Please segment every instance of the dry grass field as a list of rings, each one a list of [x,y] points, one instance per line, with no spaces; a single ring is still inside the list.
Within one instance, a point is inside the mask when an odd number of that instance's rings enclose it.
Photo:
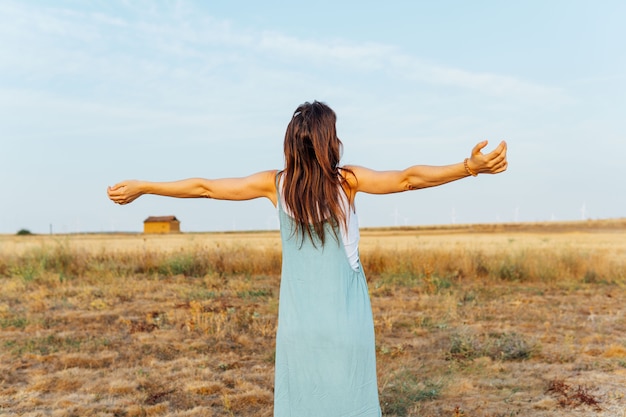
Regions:
[[[47,236],[0,236],[0,416],[272,416],[273,366],[280,265],[280,239],[276,232],[148,236],[138,234]],[[626,219],[601,221],[362,230],[361,256],[368,279],[375,319],[380,395],[384,416],[481,417],[536,416],[626,416]]]

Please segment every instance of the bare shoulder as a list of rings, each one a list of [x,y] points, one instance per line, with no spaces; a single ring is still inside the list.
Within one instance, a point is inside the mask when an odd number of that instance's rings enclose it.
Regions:
[[[214,180],[208,180],[208,188],[211,190],[210,197],[215,199],[236,200],[247,200],[262,197],[266,197],[275,203],[276,188],[275,183],[276,170],[269,170],[267,171],[262,171],[240,178],[225,178]]]
[[[279,170],[275,169],[271,169],[273,170],[261,171],[255,174],[252,175],[257,177],[262,178],[267,181],[267,180],[271,180],[272,184],[273,182],[274,184],[277,174],[278,176]]]
[[[354,165],[350,165],[343,168],[350,174],[344,174],[347,182],[353,194],[359,192],[363,192],[371,194],[386,194],[399,192],[405,190],[405,180],[402,171],[379,171],[361,166]]]
[[[344,180],[346,181],[350,188],[355,189],[358,183],[358,172],[363,168],[355,165],[345,165],[347,166],[340,167],[339,171]]]
[[[357,188],[358,185],[364,178],[366,181],[369,176],[376,175],[376,171],[362,166],[356,165],[347,165],[343,167],[342,166],[341,171],[343,178],[347,181],[351,188]]]
[[[263,188],[271,192],[275,192],[276,186],[276,179],[279,172],[278,170],[268,170],[266,171],[261,171],[251,175],[248,178]]]
[[[351,200],[353,200],[358,191],[362,191],[363,182],[368,183],[368,178],[373,171],[369,169],[362,166],[354,165],[346,165],[341,168],[340,172],[345,181],[344,186]]]

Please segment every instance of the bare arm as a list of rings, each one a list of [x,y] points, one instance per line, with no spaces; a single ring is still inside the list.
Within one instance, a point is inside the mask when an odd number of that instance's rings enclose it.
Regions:
[[[508,165],[506,157],[507,145],[503,140],[493,151],[485,155],[481,151],[487,144],[487,140],[477,144],[472,150],[471,157],[467,159],[467,170],[463,161],[452,165],[438,166],[416,165],[400,171],[376,171],[362,167],[356,166],[345,167],[353,172],[354,176],[348,174],[347,179],[353,195],[358,191],[374,194],[387,194],[436,186],[451,182],[474,174],[485,173],[493,174],[505,171]]]
[[[248,200],[266,196],[276,206],[275,171],[264,171],[246,177],[217,179],[192,178],[169,182],[155,182],[132,180],[123,181],[107,189],[108,197],[117,204],[128,204],[144,194],[150,194],[180,198],[207,198],[225,200]]]

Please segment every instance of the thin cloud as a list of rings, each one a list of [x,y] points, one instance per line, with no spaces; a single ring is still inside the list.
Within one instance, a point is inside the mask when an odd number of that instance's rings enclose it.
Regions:
[[[534,83],[510,76],[488,73],[472,72],[467,70],[427,63],[417,57],[406,54],[394,46],[377,43],[351,44],[344,41],[327,41],[323,42],[301,39],[280,34],[266,32],[260,37],[259,48],[279,55],[308,61],[314,63],[347,67],[355,71],[385,71],[408,80],[421,83],[451,86],[474,90],[493,96],[512,96],[533,100],[552,100],[562,102],[570,100],[561,89]]]
[[[135,9],[128,17],[112,16],[104,12],[70,11],[62,9],[30,7],[8,3],[0,7],[3,17],[0,31],[9,39],[18,39],[27,45],[5,45],[4,58],[6,68],[10,65],[13,69],[32,70],[35,77],[45,77],[49,74],[91,74],[85,77],[114,76],[122,79],[127,72],[136,75],[139,68],[149,79],[181,79],[181,70],[176,63],[182,59],[182,65],[192,68],[199,78],[206,76],[208,71],[214,76],[216,67],[226,68],[230,64],[238,67],[259,68],[272,65],[272,60],[304,63],[351,72],[384,74],[418,84],[453,87],[472,90],[485,95],[542,103],[563,103],[572,100],[559,88],[539,84],[508,75],[473,71],[426,62],[419,57],[408,54],[393,45],[369,42],[357,43],[339,39],[311,40],[268,31],[257,32],[236,27],[229,21],[216,19],[210,16],[195,17],[193,9],[176,4],[172,9],[153,8],[149,11]],[[113,53],[114,61],[99,59],[97,50],[111,40],[128,49],[118,48]],[[288,68],[274,67],[276,72],[289,72]],[[194,76],[190,71],[184,71],[184,77]],[[123,30],[123,36],[115,32]],[[50,65],[41,65],[42,61]]]
[[[353,44],[341,40],[321,42],[297,38],[273,32],[263,32],[257,47],[263,51],[286,57],[302,59],[306,61],[346,66],[356,69],[378,70],[384,67],[385,58],[392,56],[395,52],[395,47],[375,43]]]

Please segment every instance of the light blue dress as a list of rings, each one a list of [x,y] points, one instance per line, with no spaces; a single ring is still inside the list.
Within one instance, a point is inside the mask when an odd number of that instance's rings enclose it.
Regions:
[[[378,396],[373,318],[366,280],[360,262],[358,272],[350,266],[339,232],[339,242],[335,239],[330,225],[326,224],[326,242],[324,246],[318,241],[313,244],[307,236],[302,240],[301,234],[292,234],[296,223],[284,210],[278,197],[282,245],[282,275],[280,287],[279,313],[276,343],[274,417],[381,417],[381,411]]]

